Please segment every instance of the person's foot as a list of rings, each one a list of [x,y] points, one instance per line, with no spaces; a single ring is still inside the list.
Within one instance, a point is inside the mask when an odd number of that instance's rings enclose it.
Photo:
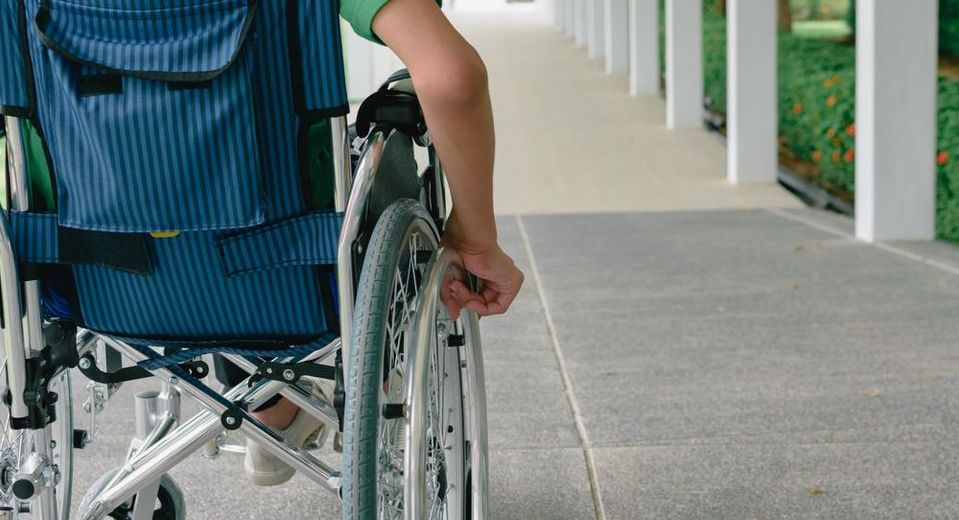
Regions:
[[[284,400],[276,406],[257,414],[266,424],[276,427],[286,424],[280,431],[287,442],[294,446],[302,447],[315,440],[320,446],[324,442],[329,430],[327,425],[310,414],[297,409],[290,421],[289,413],[284,409],[293,404]],[[295,475],[295,469],[281,460],[257,443],[248,441],[244,464],[245,472],[252,483],[258,486],[276,486],[284,483]],[[331,393],[325,383],[313,385],[313,389],[329,399]]]

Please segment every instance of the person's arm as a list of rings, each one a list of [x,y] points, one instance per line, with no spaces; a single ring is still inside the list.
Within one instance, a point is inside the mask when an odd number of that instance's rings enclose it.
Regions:
[[[482,281],[482,289],[476,294],[459,280],[450,283],[443,298],[456,316],[461,308],[468,308],[482,315],[502,314],[508,309],[523,283],[523,275],[498,245],[493,206],[493,169],[495,150],[493,119],[485,65],[475,49],[458,33],[433,0],[390,0],[378,13],[372,22],[375,35],[391,48],[408,67],[438,154],[443,163],[454,205],[443,238],[445,245],[459,253],[465,268]]]

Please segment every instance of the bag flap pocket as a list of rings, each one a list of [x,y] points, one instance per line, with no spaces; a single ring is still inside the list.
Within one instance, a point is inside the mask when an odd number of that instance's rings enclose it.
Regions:
[[[128,0],[42,0],[36,16],[36,28],[45,46],[73,61],[123,75],[145,79],[172,82],[199,82],[213,79],[227,70],[238,57],[251,28],[257,5],[256,0],[150,0],[135,2]]]

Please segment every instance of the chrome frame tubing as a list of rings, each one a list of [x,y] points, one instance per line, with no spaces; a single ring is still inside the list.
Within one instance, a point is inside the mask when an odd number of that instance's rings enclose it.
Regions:
[[[406,441],[405,470],[408,485],[405,490],[406,520],[421,520],[425,518],[427,509],[425,480],[427,449],[427,411],[429,404],[427,380],[429,369],[429,349],[436,333],[434,326],[443,278],[452,264],[452,257],[443,247],[436,252],[429,275],[421,295],[422,300],[416,314],[412,329],[413,347],[409,354],[410,376],[407,383],[407,415],[410,431]],[[472,518],[479,520],[487,518],[488,492],[486,488],[488,477],[487,459],[488,445],[486,427],[486,405],[481,346],[479,341],[478,320],[472,312],[464,311],[471,340],[466,355],[469,400],[466,404],[470,419],[471,434],[470,445],[470,458],[473,474],[472,487]]]
[[[12,418],[23,418],[27,416],[27,408],[24,401],[26,346],[22,317],[24,316],[21,300],[21,286],[17,262],[13,248],[8,215],[4,214],[0,232],[0,287],[2,291],[4,316],[3,345],[7,361],[8,387],[12,396],[10,411]],[[11,170],[8,172],[11,190],[22,191],[26,175],[23,149],[18,118],[7,118],[6,119],[8,149],[11,155]],[[11,200],[20,198],[12,193]]]
[[[115,480],[83,511],[79,511],[79,519],[94,520],[101,518],[117,507],[212,440],[223,431],[219,413],[210,409],[205,402],[200,402],[206,409],[198,413],[177,428],[150,446],[139,451],[123,465]],[[244,403],[250,409],[256,408],[281,391],[287,384],[281,382],[262,379],[252,385],[249,377],[221,396],[227,401]],[[340,346],[340,340],[336,340],[300,360],[289,358],[279,360],[283,362],[318,362],[332,355]],[[168,370],[164,370],[168,375],[153,374],[195,397],[195,392],[207,395],[202,390],[187,384]],[[122,352],[133,354],[133,360],[144,359],[144,355],[130,346],[106,336],[100,336],[106,343]],[[255,440],[260,440],[249,421],[245,417],[240,430]],[[338,474],[331,471],[329,479],[322,483],[335,491],[338,486]],[[284,452],[276,455],[300,470],[299,458],[295,460]],[[278,441],[267,434],[261,443],[268,448]],[[315,468],[308,468],[305,474],[310,475]],[[219,410],[223,405],[216,401]]]
[[[7,135],[10,142],[17,166],[14,170],[10,180],[10,191],[11,211],[26,211],[30,209],[30,195],[28,175],[25,165],[25,147],[20,125],[18,119],[12,119],[7,126]],[[29,350],[28,357],[44,348],[42,336],[42,322],[40,314],[40,297],[39,280],[23,281],[24,304],[26,313],[24,317],[25,339]]]
[[[3,292],[4,316],[4,347],[7,358],[7,369],[12,400],[10,410],[11,417],[22,418],[28,416],[23,394],[25,386],[25,359],[39,353],[44,347],[40,309],[39,281],[24,281],[20,280],[17,260],[12,246],[8,215],[4,214],[3,223],[0,227],[0,286]],[[11,211],[29,211],[30,197],[28,175],[25,163],[25,148],[19,119],[8,117],[6,127],[12,169],[8,172],[10,192]],[[47,485],[42,488],[31,501],[31,512],[38,518],[59,519],[54,485]],[[53,462],[50,434],[50,428],[33,430],[35,449],[45,465]]]
[[[442,164],[439,160],[437,153],[434,146],[431,145],[428,147],[429,157],[433,167],[433,172],[436,189],[436,198],[435,202],[437,209],[437,214],[442,216],[445,221],[448,212],[446,194],[446,182],[444,170]]]
[[[365,143],[351,187],[339,178],[336,184],[337,190],[348,190],[349,196],[344,208],[344,219],[338,243],[337,260],[337,278],[343,369],[344,375],[349,373],[350,348],[355,294],[354,287],[356,272],[353,264],[352,246],[360,231],[367,204],[386,144],[393,131],[388,134],[378,128],[374,128]],[[343,191],[338,191],[335,197],[339,204],[343,196]],[[345,170],[337,174],[342,176]],[[348,157],[349,148],[346,152]]]
[[[136,394],[134,398],[135,408],[135,435],[130,448],[129,456],[137,451],[148,448],[168,433],[179,420],[180,408],[180,393],[176,388],[164,382],[162,392],[149,391]],[[137,493],[139,499],[135,502],[132,514],[133,520],[152,520],[155,504],[162,483],[162,478],[149,483]]]

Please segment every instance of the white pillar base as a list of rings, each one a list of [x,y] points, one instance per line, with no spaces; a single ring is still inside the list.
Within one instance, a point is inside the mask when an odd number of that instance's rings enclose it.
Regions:
[[[703,72],[702,49],[702,0],[666,0],[666,81],[667,127],[671,129],[703,127]]]
[[[605,0],[589,0],[590,6],[590,10],[589,23],[590,27],[589,48],[589,58],[603,58],[605,54]]]
[[[629,65],[630,93],[635,96],[658,95],[661,84],[659,22],[658,0],[629,0]]]
[[[577,45],[582,46],[587,44],[588,40],[588,0],[575,0],[575,4],[576,12],[574,18],[575,31],[574,34]]]
[[[856,237],[866,241],[905,240],[928,240],[934,238],[936,172],[938,24],[937,2],[930,0],[904,2],[884,0],[858,0],[857,5],[856,194]]]
[[[629,26],[628,7],[624,0],[605,0],[605,25],[604,23],[606,70],[607,74],[619,74],[628,72],[629,62]]]
[[[727,87],[727,146],[727,178],[731,183],[752,182],[776,182],[778,166],[778,108],[777,33],[777,3],[769,0],[729,0],[727,4],[727,62],[728,66]]]

